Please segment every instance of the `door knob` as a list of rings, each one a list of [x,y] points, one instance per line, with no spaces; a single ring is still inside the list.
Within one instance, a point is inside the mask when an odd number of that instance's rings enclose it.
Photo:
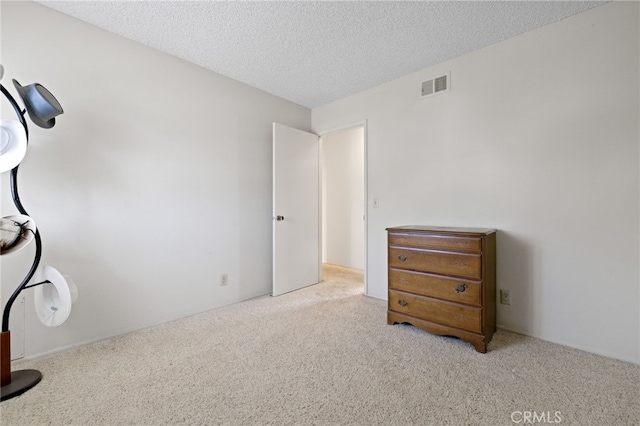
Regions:
[[[284,220],[284,216],[278,215],[276,217],[277,222],[278,221],[282,221]]]

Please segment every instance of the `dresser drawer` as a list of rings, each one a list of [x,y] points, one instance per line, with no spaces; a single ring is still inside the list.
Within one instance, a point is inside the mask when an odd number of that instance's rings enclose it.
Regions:
[[[481,254],[444,252],[425,250],[407,248],[389,247],[388,254],[389,255],[388,264],[389,268],[396,268],[405,269],[449,275],[473,279],[481,279]]]
[[[477,333],[482,333],[482,309],[480,308],[462,305],[430,298],[397,291],[393,290],[389,290],[389,310],[397,312],[437,323],[451,326]]]
[[[480,253],[482,250],[482,240],[480,237],[458,236],[430,234],[408,233],[400,233],[390,232],[388,235],[388,244],[391,246],[405,246],[431,249],[455,251],[476,252]]]
[[[401,291],[447,300],[454,302],[477,306],[482,306],[482,282],[477,282],[450,278],[417,272],[396,269],[390,268],[388,272],[388,283],[389,289]]]

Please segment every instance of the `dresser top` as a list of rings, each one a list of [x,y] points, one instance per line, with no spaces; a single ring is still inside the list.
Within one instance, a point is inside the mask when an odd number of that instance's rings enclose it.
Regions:
[[[392,232],[404,232],[411,231],[409,232],[442,233],[476,234],[488,235],[497,232],[497,229],[485,228],[456,227],[424,226],[420,225],[409,225],[405,226],[390,227],[385,230]]]

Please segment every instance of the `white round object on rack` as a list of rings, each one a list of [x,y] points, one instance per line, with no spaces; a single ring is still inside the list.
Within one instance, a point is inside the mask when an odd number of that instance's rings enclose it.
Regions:
[[[27,151],[27,138],[25,130],[21,123],[16,120],[0,120],[0,174],[8,171],[18,166],[25,156]]]
[[[71,279],[62,275],[59,271],[50,266],[43,266],[36,273],[34,279],[36,283],[40,282],[49,281],[47,283],[36,286],[34,294],[34,303],[37,316],[43,324],[52,327],[57,327],[66,321],[70,314],[72,304],[77,298],[77,288]]]
[[[28,245],[34,239],[36,231],[36,225],[31,217],[24,215],[11,215],[0,218],[0,255],[4,255],[19,251]]]

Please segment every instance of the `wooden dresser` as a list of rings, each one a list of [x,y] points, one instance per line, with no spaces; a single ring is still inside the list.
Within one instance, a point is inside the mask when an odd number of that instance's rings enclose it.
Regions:
[[[477,351],[485,353],[496,327],[496,229],[427,227],[423,226],[388,227],[388,324],[409,323],[425,331],[440,335],[454,336],[474,345]]]

